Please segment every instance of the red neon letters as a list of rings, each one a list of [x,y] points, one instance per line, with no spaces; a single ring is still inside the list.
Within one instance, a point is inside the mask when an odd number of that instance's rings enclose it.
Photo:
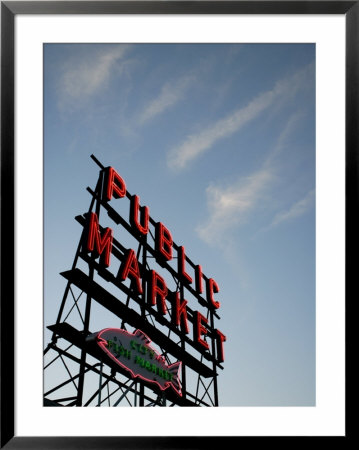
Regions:
[[[146,235],[149,229],[149,208],[146,206],[139,208],[139,196],[135,195],[131,197],[130,214],[130,222],[133,227],[138,230],[141,234]],[[141,221],[139,218],[139,210],[141,213]]]
[[[91,251],[95,253],[96,256],[100,256],[100,260],[107,268],[110,264],[110,256],[112,248],[113,238],[113,232],[111,228],[106,228],[103,236],[101,236],[97,213],[90,213],[87,234],[86,247],[87,251]]]
[[[217,359],[221,362],[225,361],[224,360],[224,353],[223,342],[227,341],[226,340],[226,336],[217,329],[215,331],[217,335],[216,337],[217,339]]]
[[[123,198],[126,194],[126,186],[125,182],[122,178],[112,167],[108,167],[106,170],[105,183],[106,187],[105,192],[105,196],[106,200],[111,201],[112,197],[117,198]]]
[[[202,293],[203,292],[202,273],[202,269],[201,265],[197,265],[195,268],[195,278],[196,290],[198,293]]]
[[[207,283],[207,297],[212,305],[217,309],[220,307],[220,303],[219,302],[214,300],[213,292],[214,293],[218,293],[219,291],[219,287],[217,283],[214,279],[210,278]]]
[[[166,260],[172,260],[172,249],[173,241],[172,236],[169,230],[160,222],[156,223],[155,245],[156,251],[160,253]]]
[[[182,245],[178,250],[178,271],[179,273],[183,278],[185,280],[189,283],[192,283],[192,279],[190,275],[186,272],[185,267],[185,249]]]
[[[209,349],[209,345],[206,341],[201,338],[202,335],[206,335],[207,334],[207,330],[204,326],[203,324],[207,324],[208,322],[207,318],[202,315],[198,310],[194,314],[194,341],[198,343],[202,346],[207,350]]]
[[[168,291],[165,281],[158,273],[151,269],[150,274],[150,279],[149,298],[149,302],[153,307],[157,303],[158,312],[163,315],[167,314],[166,299]]]
[[[141,278],[138,263],[134,249],[128,250],[124,260],[121,265],[118,276],[123,282],[127,277],[131,277],[132,280],[136,282],[137,290],[140,294],[142,291]]]
[[[139,294],[143,294],[146,288],[147,302],[150,306],[157,307],[158,313],[164,316],[168,313],[166,301],[168,300],[172,303],[171,316],[172,324],[181,329],[185,334],[189,333],[189,320],[193,326],[193,340],[202,350],[209,351],[209,344],[204,336],[210,338],[216,345],[216,357],[219,362],[224,362],[224,351],[223,344],[226,340],[226,336],[220,331],[208,326],[208,319],[198,311],[192,311],[187,307],[188,301],[181,297],[180,292],[170,292],[167,287],[166,282],[155,270],[147,270],[146,267],[140,266],[134,250],[129,248],[125,253],[117,275],[118,280],[125,281],[128,277]],[[204,290],[203,281],[205,279],[207,302],[212,311],[220,307],[220,302],[215,300],[214,295],[219,292],[219,286],[214,279],[203,276],[202,265],[194,265],[190,260],[186,259],[185,248],[174,244],[170,230],[161,222],[154,223],[149,214],[149,207],[140,205],[140,198],[136,195],[130,197],[130,225],[136,230],[137,235],[144,236],[150,233],[150,224],[155,225],[155,247],[157,263],[166,268],[166,262],[173,259],[173,251],[177,251],[178,267],[177,277],[187,285],[187,289],[194,294],[202,294]],[[95,213],[90,213],[85,238],[85,250],[93,252],[95,257],[100,256],[100,262],[109,268],[113,242],[113,232],[111,228],[106,228],[101,233],[98,217]],[[103,200],[109,201],[113,198],[121,198],[126,196],[126,183],[112,167],[107,167],[105,174],[105,180]],[[194,286],[190,286],[194,280]]]
[[[184,298],[182,302],[181,302],[180,298],[180,294],[179,292],[175,292],[175,297],[173,311],[173,321],[177,327],[181,325],[181,329],[187,334],[189,333],[188,320],[187,315],[187,311],[186,306],[188,302]]]

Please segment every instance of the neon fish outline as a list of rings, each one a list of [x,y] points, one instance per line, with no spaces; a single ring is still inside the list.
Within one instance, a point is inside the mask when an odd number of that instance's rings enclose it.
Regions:
[[[154,349],[149,345],[151,341],[145,333],[138,329],[134,333],[130,333],[126,330],[114,328],[107,328],[98,332],[96,338],[97,343],[102,350],[115,362],[126,370],[130,372],[132,378],[139,378],[149,382],[154,383],[163,391],[170,387],[180,396],[182,396],[181,386],[178,374],[181,368],[181,361],[168,365],[163,357]],[[166,377],[162,376],[161,378],[157,372],[153,373],[148,367],[149,377],[148,377],[136,372],[125,364],[113,354],[110,350],[113,344],[109,345],[110,340],[105,338],[106,331],[116,335],[118,341],[121,343],[121,337],[126,337],[126,339],[130,339],[132,337],[143,347],[147,349],[150,356],[155,362],[161,366],[161,370],[166,373]],[[141,364],[140,359],[136,354],[136,359],[135,363],[139,364],[143,369],[145,366]],[[131,343],[134,341],[129,341],[131,344],[131,349],[134,350],[135,346]],[[132,351],[125,350],[127,353]]]

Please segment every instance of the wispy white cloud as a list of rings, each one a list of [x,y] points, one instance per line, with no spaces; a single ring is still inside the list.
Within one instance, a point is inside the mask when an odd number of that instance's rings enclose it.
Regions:
[[[281,156],[288,147],[293,134],[297,129],[303,114],[296,113],[289,117],[277,139],[276,144],[268,153],[262,164],[261,168],[247,177],[243,177],[232,184],[225,187],[210,185],[206,190],[207,207],[209,212],[209,216],[206,222],[197,227],[196,231],[202,240],[210,244],[221,244],[224,251],[228,253],[232,247],[231,231],[245,223],[258,208],[262,200],[268,206],[267,198],[273,187],[274,183],[280,179],[281,163]],[[271,224],[267,229],[277,225],[283,221],[293,219],[305,213],[311,207],[314,197],[314,191],[310,191],[306,197],[294,204],[291,208],[276,215]]]
[[[270,227],[274,227],[284,222],[290,221],[299,217],[303,215],[309,211],[314,204],[315,196],[315,190],[310,190],[303,198],[291,205],[289,209],[280,212],[276,214],[270,226]]]
[[[227,116],[212,124],[200,132],[196,134],[189,135],[183,143],[173,148],[169,151],[167,161],[170,168],[176,170],[180,170],[186,167],[193,161],[201,155],[209,150],[218,141],[228,137],[237,132],[244,126],[258,117],[279,99],[287,99],[292,98],[295,94],[305,83],[306,77],[309,71],[313,69],[312,64],[289,78],[277,82],[271,90],[261,93],[253,99],[245,106],[236,110]]]
[[[99,92],[106,86],[112,74],[119,74],[123,69],[125,60],[123,59],[131,47],[128,45],[111,45],[84,57],[79,57],[76,62],[73,61],[64,67],[59,80],[59,88],[60,106],[75,106],[77,102],[85,101]]]
[[[183,100],[186,92],[190,87],[192,82],[194,81],[194,77],[190,75],[186,75],[174,81],[165,83],[162,87],[157,97],[153,98],[148,104],[144,106],[138,117],[138,124],[142,125],[149,122],[175,105],[179,102]]]
[[[139,107],[136,113],[131,116],[125,115],[121,119],[120,127],[122,135],[134,138],[138,133],[138,128],[151,122],[151,121],[164,114],[181,102],[185,100],[189,91],[195,87],[201,89],[202,80],[219,64],[214,54],[196,61],[196,64],[188,68],[186,73],[176,78],[169,79],[154,93],[153,97]],[[238,82],[238,74],[232,74],[233,81],[221,84],[216,91],[216,97],[219,104],[227,94],[228,95],[227,91],[234,81]],[[230,46],[227,56],[228,62],[237,57],[241,46]]]
[[[292,135],[295,131],[299,125],[300,121],[304,116],[303,112],[299,111],[288,117],[287,121],[279,135],[273,148],[269,153],[264,163],[265,166],[269,166],[276,163],[276,158],[281,156],[282,152],[288,148],[290,139]]]
[[[273,171],[269,168],[258,171],[250,176],[240,180],[236,183],[230,186],[223,188],[211,185],[206,190],[207,203],[210,213],[210,217],[206,224],[199,225],[196,230],[201,239],[210,244],[216,244],[223,241],[224,233],[228,230],[245,222],[248,215],[268,188],[274,177]]]

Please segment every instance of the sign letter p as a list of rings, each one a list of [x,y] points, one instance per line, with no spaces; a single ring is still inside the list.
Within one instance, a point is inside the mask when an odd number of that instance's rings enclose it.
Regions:
[[[123,179],[111,166],[106,169],[104,194],[105,200],[110,201],[112,197],[117,198],[123,198],[126,194],[126,185]]]

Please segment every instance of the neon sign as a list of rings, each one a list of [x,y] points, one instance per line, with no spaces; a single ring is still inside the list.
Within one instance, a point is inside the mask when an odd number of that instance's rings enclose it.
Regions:
[[[133,378],[138,377],[151,383],[156,383],[161,390],[165,390],[171,386],[176,393],[181,396],[181,388],[178,373],[181,367],[181,362],[177,362],[168,366],[165,359],[150,346],[151,341],[146,334],[139,330],[134,333],[130,333],[123,329],[107,328],[97,333],[96,338],[97,343],[107,356],[130,373]]]
[[[126,197],[130,198],[130,210],[129,225],[132,229],[133,234],[138,236],[139,240],[146,238],[150,231],[150,225],[153,224],[154,246],[153,250],[157,263],[161,266],[167,268],[170,261],[176,258],[178,262],[176,276],[189,291],[201,298],[205,291],[205,307],[214,314],[220,307],[220,302],[214,298],[220,291],[218,283],[212,278],[205,277],[202,270],[202,266],[190,264],[185,252],[185,247],[176,245],[169,229],[161,222],[156,222],[151,218],[148,206],[141,206],[139,197],[128,193],[124,179],[111,167],[103,168],[104,182],[101,199],[109,210],[111,201]],[[172,310],[172,323],[182,333],[189,334],[190,330],[188,321],[192,321],[192,341],[197,350],[201,352],[209,352],[210,348],[207,337],[215,342],[216,351],[214,356],[218,364],[224,361],[224,352],[223,345],[227,337],[218,329],[214,328],[213,323],[209,323],[208,319],[197,310],[189,312],[187,299],[179,297],[179,292],[171,292],[168,288],[165,279],[156,271],[140,264],[133,249],[126,249],[121,258],[121,264],[117,274],[114,278],[116,283],[130,280],[132,291],[151,307],[156,307],[159,315],[165,318],[168,314],[167,302],[171,302]],[[114,231],[110,228],[102,228],[96,213],[92,212],[87,215],[86,222],[84,226],[84,236],[82,248],[83,253],[91,254],[94,259],[99,259],[99,265],[106,269],[110,268],[114,242]]]
[[[80,366],[76,397],[56,399],[60,402],[72,401],[69,405],[86,406],[92,402],[94,395],[84,404],[85,382],[85,375],[90,370],[106,379],[99,390],[109,382],[127,389],[113,405],[134,394],[134,405],[145,406],[146,400],[151,402],[147,404],[166,406],[167,401],[179,406],[218,406],[218,369],[223,369],[225,336],[216,326],[222,302],[219,283],[213,278],[206,275],[205,267],[189,258],[184,245],[176,243],[175,237],[164,223],[151,217],[149,206],[141,205],[140,196],[131,194],[127,189],[125,180],[111,167],[105,167],[91,154],[100,169],[95,189],[87,188],[92,198],[87,212],[74,217],[83,229],[71,269],[61,272],[67,283],[55,325],[47,326],[53,333],[53,338],[46,351],[50,348],[69,357]],[[106,328],[93,334],[97,313],[101,322],[110,315],[118,328]],[[58,338],[63,338],[82,351],[79,359],[77,352],[72,353],[56,345]],[[101,369],[89,362],[87,356],[101,362]],[[128,385],[122,381],[123,377],[137,381]],[[77,305],[82,295],[83,312]],[[68,301],[74,302],[70,309],[66,307]],[[83,321],[79,323],[76,310]],[[95,321],[91,321],[91,314],[95,316]]]

